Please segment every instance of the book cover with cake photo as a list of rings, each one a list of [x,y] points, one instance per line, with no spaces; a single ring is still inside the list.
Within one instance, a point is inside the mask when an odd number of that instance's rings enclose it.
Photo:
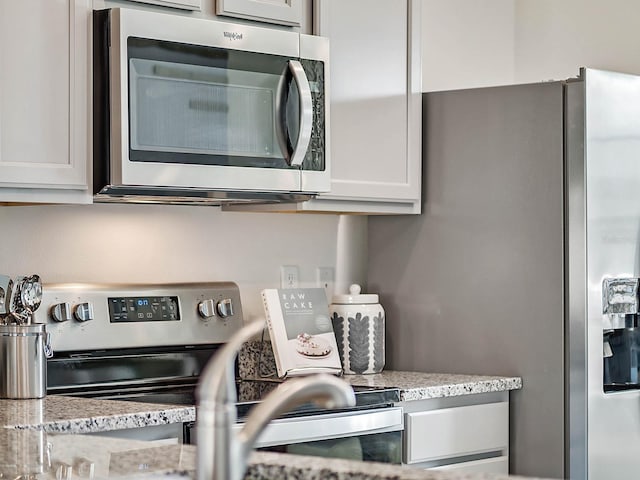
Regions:
[[[293,289],[266,289],[262,291],[263,303],[276,363],[278,377],[302,375],[323,372],[337,374],[342,373],[341,365],[325,292],[323,288],[297,288]]]

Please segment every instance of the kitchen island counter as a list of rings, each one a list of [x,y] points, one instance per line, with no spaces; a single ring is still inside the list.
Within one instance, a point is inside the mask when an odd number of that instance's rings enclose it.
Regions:
[[[111,478],[127,478],[177,480],[189,480],[195,478],[195,447],[188,445],[157,445],[147,442],[81,435],[49,435],[44,442],[49,444],[50,467],[45,457],[39,471],[55,470],[61,466],[76,468],[73,474],[78,474],[78,468],[91,469],[94,479]],[[253,452],[245,480],[293,479],[298,480],[460,480],[499,480],[525,478],[492,474],[468,474],[428,471],[393,465],[321,458],[265,452]],[[0,444],[0,459],[11,451],[10,445],[4,445]],[[38,446],[31,443],[29,451],[38,452]],[[29,431],[24,433],[33,434],[37,432]],[[36,461],[31,468],[37,468]]]

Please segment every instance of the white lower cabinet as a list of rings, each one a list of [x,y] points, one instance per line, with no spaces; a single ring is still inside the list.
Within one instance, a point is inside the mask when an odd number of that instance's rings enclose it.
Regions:
[[[404,463],[415,467],[471,473],[479,472],[498,473],[508,473],[509,427],[509,406],[508,395],[501,392],[496,394],[483,394],[405,402],[403,404],[405,415],[404,448]]]

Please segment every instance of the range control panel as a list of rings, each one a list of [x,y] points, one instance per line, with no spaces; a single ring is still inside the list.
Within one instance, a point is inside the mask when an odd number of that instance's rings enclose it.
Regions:
[[[179,304],[177,296],[154,296],[150,297],[109,297],[107,300],[109,308],[109,316],[111,322],[134,322],[157,321],[180,321],[180,315]]]
[[[35,323],[47,323],[47,330],[51,335],[54,351],[77,352],[111,349],[223,343],[244,324],[238,286],[231,282],[211,282],[149,285],[143,284],[44,284],[42,305],[35,313]]]

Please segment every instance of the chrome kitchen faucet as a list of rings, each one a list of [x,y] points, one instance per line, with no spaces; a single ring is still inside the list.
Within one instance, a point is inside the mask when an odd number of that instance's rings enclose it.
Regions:
[[[328,374],[320,374],[284,382],[266,396],[264,400],[251,411],[243,428],[235,434],[233,428],[237,419],[234,363],[237,354],[243,343],[263,330],[265,322],[257,321],[246,325],[230,338],[228,342],[219,350],[209,362],[202,373],[196,392],[197,406],[197,480],[238,480],[242,479],[247,467],[249,455],[259,435],[272,419],[289,410],[304,403],[313,402],[325,408],[340,408],[355,405],[355,396],[352,388],[345,382]]]

